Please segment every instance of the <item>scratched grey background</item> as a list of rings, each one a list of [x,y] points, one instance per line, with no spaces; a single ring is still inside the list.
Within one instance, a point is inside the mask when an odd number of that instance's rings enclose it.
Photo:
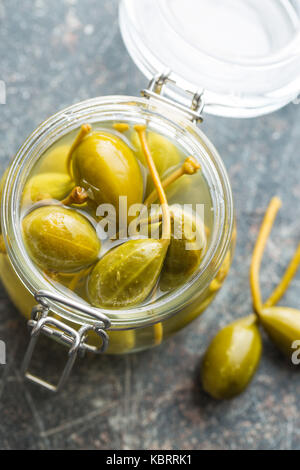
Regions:
[[[203,128],[222,154],[230,175],[235,199],[238,230],[238,239],[234,263],[224,287],[215,301],[199,320],[168,342],[154,350],[125,357],[94,357],[78,361],[70,380],[60,396],[51,395],[21,381],[19,373],[20,364],[28,341],[28,333],[25,323],[13,306],[2,287],[0,291],[0,338],[7,343],[7,364],[0,366],[0,449],[223,449],[300,449],[300,366],[292,368],[265,337],[263,359],[253,383],[243,395],[230,402],[215,402],[202,391],[198,381],[199,366],[204,350],[219,328],[231,320],[251,312],[248,279],[250,255],[262,216],[271,196],[280,195],[284,204],[273,231],[263,264],[262,283],[266,295],[278,280],[300,238],[300,107],[292,104],[276,113],[253,120],[232,120],[206,116]],[[129,57],[120,36],[117,17],[117,0],[1,0],[0,5],[0,78],[7,83],[7,104],[0,106],[0,164],[2,170],[31,131],[48,116],[68,105],[97,95],[114,94],[136,94],[147,82]],[[53,372],[65,359],[65,351],[47,342],[39,352],[39,364]],[[285,304],[294,307],[300,306],[299,292],[300,280],[298,275],[284,300]]]

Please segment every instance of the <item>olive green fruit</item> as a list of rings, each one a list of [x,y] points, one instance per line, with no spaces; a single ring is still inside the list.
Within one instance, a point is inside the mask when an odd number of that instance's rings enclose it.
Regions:
[[[88,292],[91,303],[95,306],[113,308],[133,306],[144,301],[150,293],[158,279],[166,252],[167,248],[167,244],[165,241],[153,239],[139,239],[137,240],[130,240],[118,246],[106,254],[95,266],[88,280]]]
[[[262,343],[256,317],[254,314],[236,321],[230,324],[218,332],[210,344],[204,356],[202,367],[202,381],[204,390],[216,399],[229,399],[241,393],[247,386],[251,380],[258,366],[261,357]]]
[[[28,182],[26,183],[22,197],[22,202],[24,205],[31,204],[38,201],[43,199],[50,198],[58,200],[62,200],[74,187],[74,183],[68,175],[63,173],[54,173],[46,173],[38,174],[30,178]]]
[[[85,189],[88,193],[90,198],[98,205],[106,203],[112,204],[115,207],[117,215],[119,214],[119,196],[127,196],[127,204],[128,208],[133,204],[138,203],[142,203],[143,193],[143,180],[141,170],[136,158],[131,150],[122,139],[113,134],[106,132],[95,131],[87,135],[78,145],[72,153],[72,168],[76,184]]]
[[[48,173],[52,172],[57,173],[62,173],[67,172],[67,163],[69,151],[71,145],[65,144],[55,144],[54,146],[49,148],[44,154],[38,168],[39,173]]]
[[[260,322],[270,338],[284,354],[291,356],[294,351],[292,347],[293,342],[300,339],[300,310],[281,306],[275,307],[263,308],[259,315]]]
[[[180,154],[177,148],[168,139],[157,133],[150,131],[147,134],[147,142],[157,170],[160,176],[167,172],[171,167],[177,166],[180,162]],[[145,167],[147,167],[147,165],[144,153],[141,147],[140,141],[137,132],[133,132],[131,141],[136,149],[136,156]],[[154,189],[154,185],[150,174],[147,179],[146,196]]]
[[[196,271],[199,266],[205,252],[206,246],[206,238],[203,224],[196,224],[196,220],[193,215],[175,206],[170,206],[171,216],[171,239],[165,260],[160,280],[160,286],[161,290],[166,291],[174,288],[185,283],[190,276]]]
[[[100,248],[100,243],[97,237],[96,232],[88,220],[83,216],[73,210],[58,206],[44,206],[34,210],[24,217],[22,225],[24,241],[29,254],[35,263],[43,269],[47,271],[64,272],[72,272],[96,262]]]

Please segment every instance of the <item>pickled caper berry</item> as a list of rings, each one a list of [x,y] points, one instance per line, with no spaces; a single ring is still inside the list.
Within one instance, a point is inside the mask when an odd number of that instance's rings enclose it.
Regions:
[[[95,131],[85,136],[72,152],[72,170],[76,184],[77,185],[84,188],[97,206],[107,203],[112,204],[115,208],[118,217],[119,213],[119,196],[127,196],[127,207],[137,203],[142,203],[143,193],[143,180],[141,170],[136,158],[131,150],[122,139],[113,134],[101,131]]]
[[[73,210],[54,205],[55,206],[46,206],[37,208],[25,216],[22,222],[23,238],[29,254],[36,264],[46,271],[65,272],[73,272],[91,264],[97,261],[98,256],[100,249],[100,244],[96,232],[90,222],[83,216]]]
[[[202,368],[202,381],[204,390],[216,399],[229,399],[243,392],[253,377],[261,358],[262,345],[260,333],[257,324],[257,317],[253,314],[247,317],[237,320],[219,331],[210,344],[204,356]]]

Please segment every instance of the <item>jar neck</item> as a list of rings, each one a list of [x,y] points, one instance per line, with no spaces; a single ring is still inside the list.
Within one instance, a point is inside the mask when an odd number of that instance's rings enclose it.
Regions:
[[[161,321],[188,305],[196,294],[205,290],[218,271],[230,244],[233,226],[233,205],[231,189],[225,168],[215,148],[202,132],[183,115],[172,113],[172,117],[160,114],[162,110],[158,104],[152,105],[145,99],[125,96],[111,96],[85,101],[70,107],[56,114],[40,125],[28,138],[17,154],[10,168],[4,189],[1,212],[4,236],[10,260],[21,281],[33,296],[38,290],[56,291],[61,292],[45,278],[33,263],[26,252],[22,237],[20,219],[21,219],[20,206],[22,191],[32,169],[47,149],[61,138],[85,122],[98,123],[110,121],[127,121],[134,124],[147,121],[150,128],[158,129],[161,134],[171,135],[193,154],[198,156],[205,177],[210,187],[214,213],[214,225],[210,244],[202,262],[199,272],[183,286],[152,304],[120,311],[101,309],[100,310],[111,319],[112,329],[120,329],[142,327]],[[66,308],[54,302],[49,302],[52,312],[78,324],[88,323],[94,324],[93,318],[82,314],[72,308]],[[72,291],[63,293],[72,299]],[[94,308],[95,314],[100,309]]]

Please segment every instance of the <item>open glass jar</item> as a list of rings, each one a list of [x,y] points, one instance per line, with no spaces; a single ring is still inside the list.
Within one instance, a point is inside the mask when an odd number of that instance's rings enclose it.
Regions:
[[[143,350],[159,344],[199,316],[211,302],[222,284],[230,268],[235,235],[232,194],[226,172],[216,149],[196,125],[202,118],[202,111],[233,117],[248,117],[266,113],[279,108],[296,97],[300,89],[299,34],[300,10],[296,0],[273,1],[245,0],[226,0],[212,2],[208,0],[191,0],[183,3],[177,0],[124,0],[120,4],[120,26],[126,46],[139,67],[151,81],[148,88],[142,91],[142,98],[117,96],[97,98],[77,104],[58,113],[40,125],[22,146],[9,169],[2,188],[1,221],[6,253],[0,254],[0,277],[15,305],[29,321],[31,340],[24,360],[23,371],[28,379],[54,391],[62,387],[71,369],[78,352],[91,351],[97,353],[121,354]],[[165,137],[198,161],[210,196],[209,215],[211,221],[209,238],[204,256],[197,270],[183,285],[153,300],[131,308],[109,309],[95,307],[41,273],[27,253],[21,233],[21,203],[22,193],[32,171],[51,147],[79,129],[85,122],[99,127],[114,123],[147,124],[148,129]],[[57,387],[29,373],[28,368],[35,344],[41,332],[70,347],[67,363]],[[195,193],[195,202],[204,202],[200,186]],[[275,30],[270,30],[269,15],[274,19],[271,25]],[[205,24],[199,25],[199,17]],[[241,33],[243,39],[236,42]]]
[[[150,100],[143,98],[113,96],[89,100],[75,105],[60,112],[41,124],[27,140],[14,159],[7,175],[2,194],[2,229],[7,251],[0,259],[0,273],[2,281],[16,306],[25,317],[32,319],[28,322],[33,328],[33,344],[41,331],[70,346],[71,350],[86,349],[101,352],[104,344],[108,353],[119,354],[142,350],[158,344],[185,326],[198,316],[211,302],[226,276],[231,263],[233,226],[234,222],[232,195],[227,175],[222,162],[216,150],[200,130],[190,120],[188,114],[158,100]],[[92,307],[77,297],[69,290],[62,291],[58,285],[43,276],[26,252],[21,232],[21,202],[22,193],[30,172],[48,148],[85,122],[93,124],[123,121],[135,124],[147,122],[147,127],[175,141],[188,153],[196,157],[201,165],[203,175],[210,190],[213,218],[212,231],[208,248],[197,273],[185,284],[149,305],[119,310],[107,310]],[[34,344],[30,346],[23,368],[27,368]],[[53,389],[53,387],[28,374],[29,378]],[[201,193],[199,189],[199,202],[201,202]],[[79,329],[81,336],[75,336]]]

